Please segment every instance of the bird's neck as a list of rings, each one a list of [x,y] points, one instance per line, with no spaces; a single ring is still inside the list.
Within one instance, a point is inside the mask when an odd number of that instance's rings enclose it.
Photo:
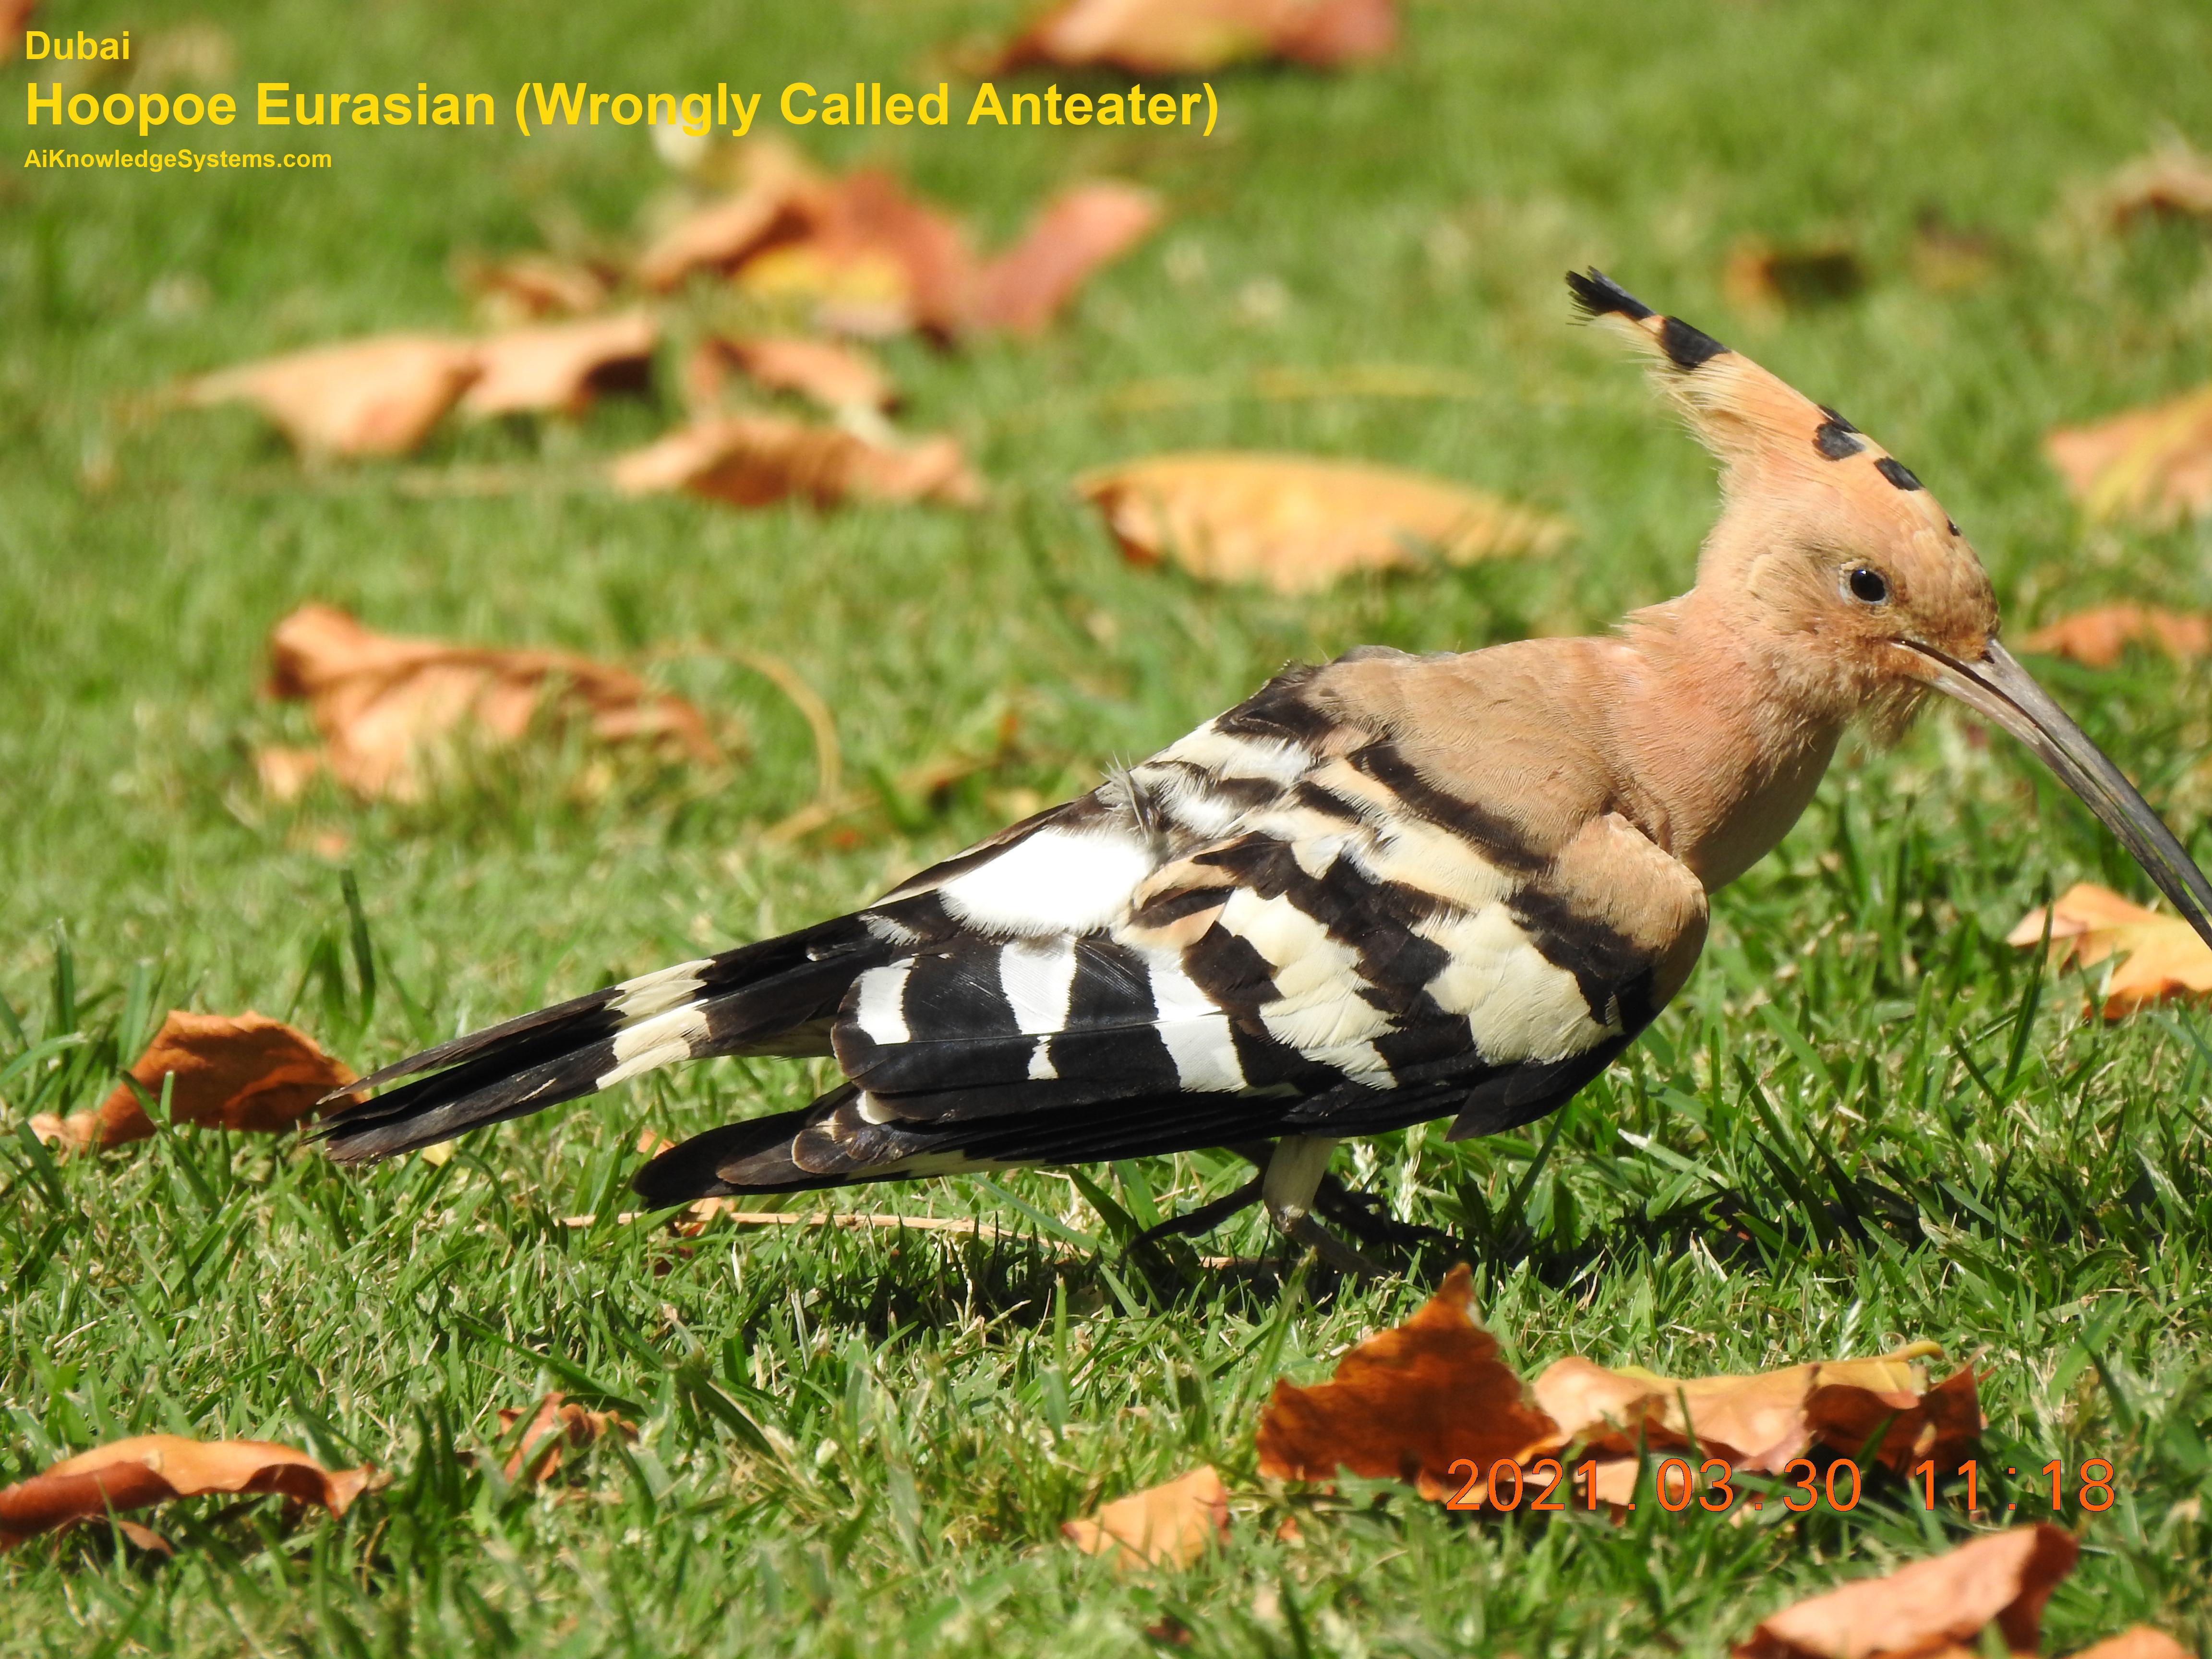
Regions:
[[[1798,657],[1696,591],[1628,617],[1616,662],[1624,684],[1615,707],[1614,739],[1626,770],[1635,779],[1668,848],[1693,871],[1709,892],[1726,885],[1773,848],[1799,817],[1820,781],[1852,712],[1835,689],[1804,676]]]

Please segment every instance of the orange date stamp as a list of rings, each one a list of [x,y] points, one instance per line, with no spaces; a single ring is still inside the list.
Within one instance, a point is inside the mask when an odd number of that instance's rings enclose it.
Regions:
[[[1804,1457],[1786,1465],[1780,1486],[1770,1492],[1763,1486],[1737,1490],[1737,1468],[1725,1459],[1708,1458],[1694,1469],[1686,1458],[1669,1457],[1657,1462],[1653,1478],[1657,1504],[1667,1513],[1681,1513],[1694,1506],[1709,1513],[1726,1513],[1742,1502],[1753,1512],[1764,1510],[1770,1497],[1790,1513],[1848,1512],[1858,1506],[1865,1479],[1856,1461],[1838,1457],[1822,1468]],[[1447,1510],[1512,1512],[1527,1502],[1533,1513],[1565,1512],[1571,1508],[1597,1510],[1599,1462],[1589,1459],[1569,1468],[1555,1459],[1544,1458],[1524,1468],[1516,1460],[1498,1459],[1486,1473],[1474,1459],[1461,1458],[1451,1462],[1449,1472],[1465,1480],[1444,1504]],[[2057,1459],[2033,1472],[2049,1481],[2051,1513],[2063,1510],[2070,1488],[2075,1505],[2090,1513],[2102,1513],[2114,1504],[2115,1468],[2106,1459],[2087,1459],[2071,1472]],[[1924,1510],[1934,1510],[1938,1472],[1933,1460],[1924,1460],[1907,1471],[1906,1484]],[[1982,1469],[1972,1458],[1948,1474],[1962,1480],[1967,1511],[1978,1514]],[[2015,1499],[2003,1505],[2007,1514],[2020,1507]],[[2019,1468],[2007,1465],[2005,1475],[2018,1477]]]

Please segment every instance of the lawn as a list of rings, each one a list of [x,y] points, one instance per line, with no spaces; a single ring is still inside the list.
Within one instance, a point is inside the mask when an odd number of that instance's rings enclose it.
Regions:
[[[2040,1466],[2112,1461],[2113,1507],[2062,1511],[2084,1553],[2045,1620],[2052,1653],[2148,1620],[2212,1652],[2212,1027],[2185,1010],[2110,1024],[2002,936],[2042,894],[2084,878],[2148,896],[2124,854],[2014,746],[1942,712],[1887,754],[1851,746],[1783,848],[1716,902],[1712,939],[1691,987],[1626,1060],[1551,1122],[1449,1147],[1432,1124],[1340,1159],[1401,1215],[1458,1235],[1484,1319],[1527,1369],[1567,1352],[1689,1375],[1936,1341],[1985,1367],[1983,1513],[1876,1485],[1852,1514],[1738,1525],[1698,1513],[1476,1520],[1381,1485],[1321,1504],[1258,1479],[1252,1425],[1267,1391],[1419,1307],[1451,1255],[1381,1285],[1335,1285],[1283,1258],[1249,1217],[1205,1247],[1269,1260],[1239,1273],[1140,1273],[1120,1248],[1127,1224],[1241,1181],[1226,1154],[1145,1164],[835,1194],[836,1206],[978,1219],[982,1234],[714,1226],[689,1242],[622,1217],[641,1127],[674,1135],[810,1097],[818,1062],[718,1061],[467,1139],[451,1159],[341,1172],[300,1139],[182,1132],[104,1156],[47,1157],[19,1128],[30,1114],[95,1104],[168,1007],[289,1016],[362,1070],[558,997],[824,916],[1179,734],[1281,666],[1370,641],[1426,651],[1593,629],[1685,586],[1714,501],[1711,467],[1604,337],[1570,326],[1560,272],[1593,261],[1846,412],[1922,474],[1984,555],[2014,631],[2107,597],[2212,609],[2212,529],[2087,527],[2039,452],[2042,434],[2212,380],[2212,242],[2187,224],[2106,234],[2080,195],[2169,129],[2212,143],[2212,15],[2190,4],[1699,0],[1409,0],[1398,55],[1358,73],[1225,72],[1218,130],[808,130],[817,160],[890,163],[996,242],[1062,183],[1116,175],[1160,191],[1172,216],[1039,343],[889,344],[912,428],[957,434],[993,485],[987,507],[756,510],[614,497],[593,469],[679,418],[672,381],[574,420],[446,427],[407,462],[304,466],[248,412],[153,410],[146,395],[181,375],[360,332],[469,326],[455,258],[542,246],[633,246],[678,182],[638,130],[338,132],[327,173],[0,175],[0,1059],[82,1034],[0,1086],[0,1483],[109,1437],[156,1431],[281,1440],[393,1476],[337,1522],[204,1498],[160,1511],[167,1562],[88,1529],[0,1555],[0,1653],[1127,1653],[1180,1629],[1191,1653],[1720,1653],[1780,1602],[2051,1508]],[[413,805],[264,794],[251,751],[309,735],[302,712],[258,698],[270,624],[313,599],[388,630],[643,661],[750,744],[720,774],[600,757],[554,737]],[[231,85],[489,88],[917,81],[1018,11],[992,0],[731,7],[276,3],[225,7]],[[1386,459],[1503,492],[1576,521],[1564,553],[1278,597],[1127,566],[1067,488],[1083,467],[1158,450],[1233,445]],[[2209,861],[2212,673],[2138,655],[2109,672],[2034,665]],[[1206,1461],[1236,1494],[1233,1541],[1189,1571],[1125,1579],[1060,1541],[1064,1519]],[[814,790],[808,725],[738,651],[775,653],[830,704],[849,775],[884,781],[949,752],[993,756],[963,782],[788,843],[763,835]],[[1855,298],[1768,315],[1724,296],[1725,257],[1743,236],[1852,244],[1869,274]],[[637,1423],[535,1489],[500,1479],[496,1413],[556,1387]],[[1929,210],[1991,240],[1987,280],[1942,292],[1914,280],[1914,228]],[[47,8],[48,27],[157,35],[195,14],[96,0]],[[343,872],[358,883],[374,984],[359,972]],[[25,144],[21,60],[0,73],[9,136]]]

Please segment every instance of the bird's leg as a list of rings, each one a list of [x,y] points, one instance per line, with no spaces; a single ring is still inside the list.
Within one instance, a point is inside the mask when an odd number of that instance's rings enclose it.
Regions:
[[[1385,1269],[1357,1249],[1334,1237],[1313,1218],[1310,1211],[1337,1142],[1334,1137],[1285,1136],[1278,1143],[1261,1177],[1261,1195],[1274,1225],[1289,1238],[1313,1248],[1324,1261],[1341,1271],[1367,1277],[1385,1277]]]
[[[1156,1243],[1167,1237],[1195,1237],[1208,1232],[1234,1215],[1261,1200],[1263,1179],[1258,1176],[1224,1196],[1162,1222],[1139,1234],[1134,1243],[1139,1246]]]
[[[1457,1241],[1437,1228],[1398,1221],[1390,1216],[1382,1195],[1353,1188],[1333,1174],[1325,1174],[1316,1191],[1313,1208],[1364,1243],[1417,1248],[1433,1245],[1454,1247]]]

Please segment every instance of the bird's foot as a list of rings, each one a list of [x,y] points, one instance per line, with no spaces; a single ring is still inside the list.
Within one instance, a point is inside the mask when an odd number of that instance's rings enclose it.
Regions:
[[[1453,1237],[1437,1229],[1392,1218],[1381,1195],[1352,1188],[1334,1175],[1325,1176],[1316,1193],[1312,1207],[1364,1244],[1415,1251],[1426,1248],[1461,1249]]]
[[[1324,1228],[1310,1214],[1297,1217],[1281,1226],[1285,1235],[1294,1242],[1311,1248],[1324,1263],[1344,1273],[1360,1279],[1379,1279],[1389,1277],[1389,1269]]]

